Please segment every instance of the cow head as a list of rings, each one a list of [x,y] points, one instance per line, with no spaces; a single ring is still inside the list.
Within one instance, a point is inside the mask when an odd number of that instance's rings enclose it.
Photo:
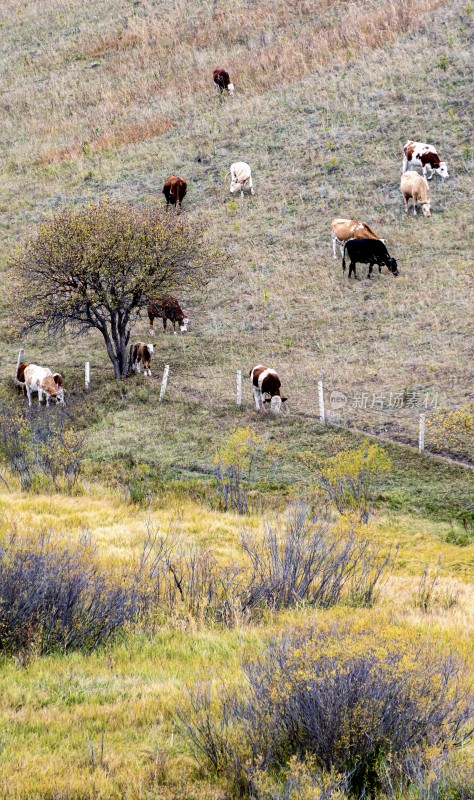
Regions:
[[[229,83],[227,87],[228,90],[230,94],[233,94],[235,90],[234,84],[233,83]]]
[[[449,175],[446,162],[442,161],[439,165],[434,171],[438,173],[439,174],[441,178],[446,179],[450,176]]]
[[[270,398],[267,397],[263,399],[263,403],[270,403],[270,409],[271,413],[276,414],[280,413],[282,402],[286,402],[287,398],[279,395],[275,395]]]
[[[154,347],[152,343],[147,343],[146,347],[147,347],[150,354],[151,355],[154,351]]]
[[[394,276],[398,276],[399,273],[398,270],[397,262],[395,258],[389,256],[386,261],[386,264],[389,270]]]
[[[179,325],[181,333],[182,332],[187,332],[188,330],[189,318],[185,317],[183,317],[183,318],[179,320]]]
[[[429,217],[431,213],[430,208],[430,201],[421,205],[422,213],[424,217]]]
[[[232,194],[241,189],[241,184],[232,178],[231,181],[230,191]]]

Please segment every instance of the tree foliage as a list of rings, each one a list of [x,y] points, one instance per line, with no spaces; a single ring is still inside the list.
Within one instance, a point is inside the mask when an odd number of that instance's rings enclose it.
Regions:
[[[202,285],[223,257],[207,241],[202,227],[189,223],[183,215],[176,215],[158,207],[138,209],[127,203],[105,201],[81,209],[67,208],[41,224],[36,233],[24,246],[17,260],[12,297],[14,316],[21,331],[43,325],[56,334],[70,324],[78,330],[97,329],[103,337],[116,377],[125,377],[127,370],[127,350],[131,326],[143,306],[157,293]]]

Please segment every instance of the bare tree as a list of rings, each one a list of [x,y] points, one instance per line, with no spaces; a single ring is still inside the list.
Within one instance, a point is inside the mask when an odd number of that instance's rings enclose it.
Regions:
[[[184,215],[178,216],[160,208],[137,209],[127,203],[106,201],[80,209],[67,208],[40,225],[36,233],[25,245],[18,259],[12,284],[12,304],[18,333],[41,325],[56,333],[71,325],[77,330],[96,329],[102,334],[117,379],[127,375],[127,350],[131,326],[141,308],[157,293],[203,285],[217,265],[223,261],[223,255],[210,245],[201,226],[189,223]]]

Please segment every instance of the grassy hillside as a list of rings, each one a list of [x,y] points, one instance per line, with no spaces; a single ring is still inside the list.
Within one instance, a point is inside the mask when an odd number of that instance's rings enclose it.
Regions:
[[[324,375],[327,395],[337,389],[350,397],[342,420],[416,442],[418,409],[376,411],[372,396],[416,393],[421,403],[437,401],[455,407],[470,399],[469,325],[472,282],[468,258],[471,230],[467,223],[471,194],[469,37],[472,33],[472,12],[464,3],[450,3],[436,16],[415,14],[415,9],[441,4],[399,4],[381,3],[374,23],[358,4],[351,6],[363,34],[342,36],[339,3],[321,3],[273,15],[260,3],[237,34],[223,11],[213,20],[211,6],[195,7],[196,18],[171,15],[158,4],[95,4],[82,10],[75,4],[46,4],[45,14],[32,20],[22,5],[4,21],[5,107],[3,186],[1,261],[6,279],[12,248],[47,211],[69,203],[84,203],[105,195],[159,203],[163,178],[175,171],[188,179],[187,215],[206,219],[212,236],[232,254],[232,266],[203,295],[180,298],[192,321],[190,335],[176,340],[156,334],[155,372],[171,362],[170,400],[180,400],[194,414],[196,403],[211,405],[213,414],[232,404],[235,370],[260,361],[274,364],[282,376],[291,414],[318,414],[316,379]],[[331,252],[329,226],[333,216],[361,217],[386,239],[401,268],[398,280],[387,274],[349,283]],[[404,216],[398,187],[402,145],[409,136],[435,142],[451,169],[449,182],[432,181],[433,216],[427,221]],[[111,390],[97,374],[104,364],[104,349],[94,336],[62,342],[60,348],[36,334],[23,341],[27,359],[51,361],[66,374],[68,388],[80,384],[84,360],[92,361],[96,411],[106,415]],[[113,130],[159,112],[171,117],[173,125],[162,135],[140,134],[133,144],[115,142]],[[256,197],[229,201],[226,172],[234,159],[248,160],[254,170]],[[238,90],[234,100],[216,98],[208,75],[213,63],[228,60]],[[5,345],[1,368],[8,379],[18,344]],[[167,57],[179,39],[186,39],[187,60],[175,54],[177,65]],[[290,43],[304,31],[299,59],[288,58]],[[352,408],[361,391],[367,391],[370,407],[361,413]],[[321,35],[337,41],[328,51],[313,44]],[[211,46],[216,37],[232,50],[232,58]],[[136,327],[136,337],[148,338],[146,318]],[[177,27],[165,48],[167,23]],[[270,55],[280,66],[274,69],[264,66]],[[288,59],[288,66],[275,55],[281,48]],[[398,43],[379,48],[398,33]],[[242,62],[256,57],[252,71]],[[41,155],[46,145],[56,155]],[[93,137],[105,137],[104,149]],[[110,428],[107,416],[99,428]],[[97,437],[93,453],[102,449]],[[192,70],[187,58],[199,64]]]
[[[22,493],[7,472],[9,489],[0,484],[0,537],[38,542],[46,534],[72,544],[88,531],[102,564],[124,570],[140,553],[148,525],[164,533],[177,529],[185,545],[206,548],[219,564],[240,564],[244,557],[240,537],[244,526],[261,540],[266,522],[278,523],[289,499],[310,493],[314,476],[300,455],[308,451],[319,468],[334,454],[360,444],[362,434],[318,423],[318,379],[323,379],[331,420],[399,440],[385,447],[393,463],[368,530],[376,547],[400,546],[395,568],[373,608],[356,608],[346,601],[326,611],[304,605],[229,627],[181,613],[143,628],[131,625],[96,652],[40,655],[35,645],[0,660],[0,794],[9,800],[220,799],[232,796],[226,779],[198,763],[178,733],[176,706],[187,701],[189,688],[208,676],[243,686],[242,659],[293,625],[355,620],[382,634],[389,626],[432,643],[433,653],[448,651],[472,665],[473,470],[415,451],[420,407],[432,415],[434,401],[453,409],[472,402],[472,244],[473,150],[472,58],[474,7],[466,0],[307,0],[303,2],[123,0],[38,0],[34,3],[5,0],[0,5],[0,91],[3,114],[0,135],[0,405],[22,407],[11,379],[20,345],[27,360],[50,365],[64,374],[71,423],[87,437],[83,481],[73,494]],[[161,204],[163,179],[175,172],[189,182],[182,214],[206,222],[210,236],[230,255],[227,269],[204,290],[179,297],[192,322],[186,336],[165,336],[157,325],[152,380],[137,376],[117,385],[100,339],[94,334],[53,339],[38,331],[14,342],[9,335],[8,287],[16,248],[43,218],[66,205],[82,205],[106,197]],[[251,426],[272,449],[272,471],[265,516],[224,514],[211,508],[213,455],[225,436],[237,426]],[[399,265],[400,277],[384,274],[349,282],[332,253],[330,223],[335,216],[361,218],[383,237]],[[399,187],[402,146],[410,138],[434,143],[449,166],[449,181],[431,180],[432,217],[405,216]],[[256,416],[246,375],[256,361],[276,366],[289,400],[281,417]],[[236,159],[250,162],[256,196],[231,198],[227,171]],[[472,745],[460,752],[458,782],[435,800],[468,800]],[[419,603],[422,570],[439,562],[440,577],[426,610]],[[226,65],[237,88],[234,98],[215,96],[212,68]],[[143,474],[152,499],[146,508],[130,504],[127,481]],[[425,441],[430,450],[472,459],[472,448],[455,450],[428,427]],[[419,405],[379,409],[373,397],[417,396]],[[163,364],[172,366],[166,402],[158,403]],[[235,370],[244,374],[244,407],[235,406]],[[328,401],[333,390],[348,395],[347,407],[335,412]],[[132,331],[135,339],[151,340],[145,313]],[[84,361],[92,362],[91,390],[83,391]],[[364,392],[369,399],[365,410],[354,407]],[[414,800],[432,798],[413,786]]]

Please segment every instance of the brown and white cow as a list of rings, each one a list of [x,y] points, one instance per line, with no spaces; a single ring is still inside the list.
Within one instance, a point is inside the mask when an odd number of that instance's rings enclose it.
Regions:
[[[143,364],[144,376],[151,376],[151,357],[154,350],[153,344],[149,343],[138,342],[133,345],[132,354],[132,370],[141,373],[141,367]]]
[[[38,403],[41,404],[44,394],[46,398],[46,405],[49,406],[50,400],[54,400],[58,404],[64,405],[64,390],[62,378],[58,373],[53,374],[50,369],[33,364],[30,364],[25,367],[24,372],[25,387],[28,398],[28,405],[32,405],[31,397],[33,392],[38,392]]]
[[[234,93],[235,88],[233,84],[230,80],[229,73],[223,68],[219,67],[213,70],[213,78],[215,87],[219,94],[221,94],[227,90],[230,94]]]
[[[25,379],[24,373],[26,368],[28,364],[24,362],[20,362],[18,365],[14,382],[18,389],[20,394],[26,394]]]
[[[421,207],[423,216],[430,217],[430,207],[429,186],[425,178],[413,171],[407,171],[402,175],[400,189],[403,194],[405,202],[405,210],[407,214],[410,197],[413,204],[413,210],[415,216],[417,213],[416,207],[418,203]]]
[[[253,183],[251,175],[251,168],[246,162],[235,162],[230,168],[231,179],[230,192],[234,193],[239,190],[242,198],[244,195],[244,188],[250,190],[250,194],[254,195]]]
[[[365,238],[377,240],[384,242],[384,240],[377,236],[366,223],[356,220],[338,218],[333,220],[331,226],[333,245],[333,251],[334,259],[337,259],[336,251],[338,244],[340,248],[341,256],[343,255],[344,244],[351,238]]]
[[[280,392],[281,382],[275,370],[262,365],[256,365],[249,372],[257,411],[263,408],[265,403],[269,403],[271,412],[275,414],[280,412],[282,403],[286,401],[287,397],[281,397]]]
[[[449,176],[446,162],[440,160],[436,150],[433,145],[409,140],[404,147],[404,155],[402,169],[403,174],[413,167],[422,167],[423,176],[429,180],[431,180],[434,171],[444,179],[448,178]],[[427,168],[430,167],[430,174],[427,176]]]
[[[162,192],[165,195],[167,206],[171,204],[175,206],[177,210],[181,207],[182,202],[187,192],[187,185],[186,181],[178,176],[172,175],[167,178],[163,187]]]
[[[188,329],[189,319],[184,313],[179,305],[178,300],[170,295],[163,295],[153,300],[148,304],[147,309],[150,325],[150,334],[155,335],[154,324],[154,318],[161,318],[163,322],[163,328],[166,333],[168,319],[172,322],[174,334],[176,334],[176,323],[178,323],[181,332],[187,332]]]

